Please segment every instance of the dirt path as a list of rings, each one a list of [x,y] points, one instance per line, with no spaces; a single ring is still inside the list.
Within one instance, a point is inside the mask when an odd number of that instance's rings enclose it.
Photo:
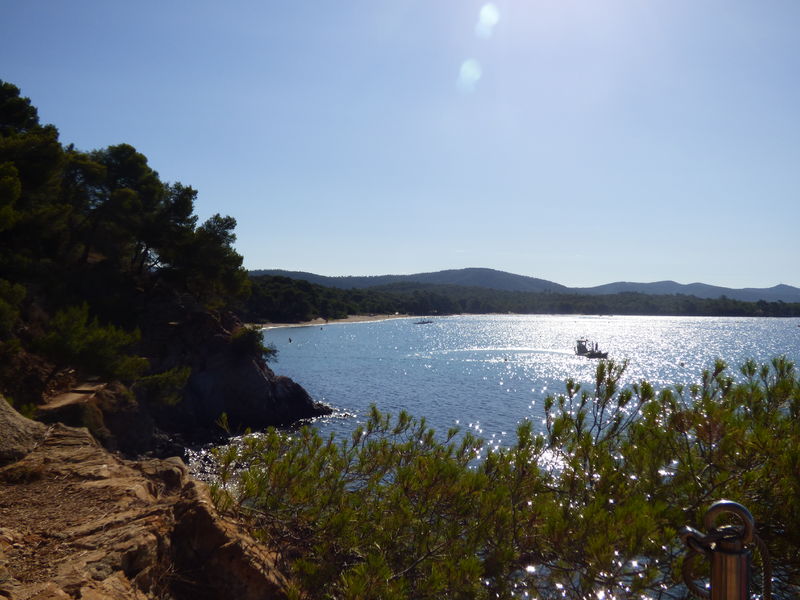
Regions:
[[[96,393],[106,388],[108,384],[104,383],[85,382],[74,387],[70,391],[53,396],[44,404],[40,408],[40,410],[50,410],[62,407],[71,404],[85,402],[92,398]]]

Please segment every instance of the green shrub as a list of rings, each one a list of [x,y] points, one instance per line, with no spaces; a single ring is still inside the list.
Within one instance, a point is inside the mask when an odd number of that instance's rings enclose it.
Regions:
[[[191,373],[191,367],[185,366],[174,368],[164,372],[139,378],[133,385],[134,390],[147,401],[173,406],[181,402],[186,383]]]
[[[277,350],[274,346],[265,344],[263,340],[263,334],[259,327],[246,326],[238,329],[233,333],[231,341],[233,352],[242,357],[257,357],[261,358],[267,362],[274,361],[277,357]]]
[[[5,399],[8,401],[9,405],[22,415],[30,419],[34,419],[36,415],[37,410],[37,406],[32,403],[18,403],[14,401],[12,397],[5,396]]]
[[[25,297],[26,291],[23,286],[0,279],[0,340],[8,339],[19,317],[19,305]]]
[[[148,361],[144,358],[128,354],[128,350],[139,341],[140,335],[138,331],[127,332],[112,325],[103,326],[95,319],[89,320],[88,305],[84,303],[80,306],[69,307],[56,313],[49,323],[49,331],[36,341],[35,348],[59,364],[75,366],[88,373],[128,381],[135,379],[148,368]]]
[[[481,440],[453,429],[441,440],[420,421],[402,413],[394,420],[373,408],[369,421],[348,440],[324,439],[311,428],[287,434],[274,430],[219,451],[220,479],[213,491],[218,505],[251,523],[257,534],[279,553],[279,566],[292,574],[308,598],[502,598],[531,596],[543,598],[664,598],[679,585],[676,578],[684,551],[675,531],[683,525],[701,526],[703,513],[714,500],[725,498],[740,502],[752,510],[776,566],[773,593],[776,598],[796,597],[800,580],[800,425],[800,385],[793,364],[779,357],[769,366],[744,365],[737,383],[720,362],[695,385],[655,391],[646,381],[621,390],[618,384],[626,365],[601,361],[592,390],[568,380],[565,394],[547,399],[544,432],[535,435],[530,421],[519,426],[515,445],[487,452]]]

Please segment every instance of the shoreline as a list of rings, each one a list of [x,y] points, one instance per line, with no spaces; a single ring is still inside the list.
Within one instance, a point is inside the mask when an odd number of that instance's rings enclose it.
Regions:
[[[366,315],[349,315],[346,318],[332,319],[327,320],[320,317],[309,321],[294,323],[268,323],[254,324],[252,325],[262,330],[282,328],[321,326],[344,323],[367,322],[373,322],[398,319],[420,318],[405,314],[368,314]]]
[[[445,315],[434,315],[434,317],[470,315],[468,316],[485,316],[489,315],[510,316],[541,316],[564,317],[595,317],[612,318],[639,317],[662,318],[688,318],[711,319],[723,318],[738,319],[773,319],[778,320],[783,319],[788,320],[799,319],[795,316],[706,315],[655,314],[651,315],[610,313],[606,314],[582,313],[457,313]],[[405,314],[362,314],[350,315],[344,318],[326,320],[320,317],[312,320],[294,323],[245,323],[246,326],[262,330],[284,328],[322,326],[341,323],[374,322],[398,319],[431,319],[431,315],[411,315]],[[800,323],[796,326],[800,327]]]

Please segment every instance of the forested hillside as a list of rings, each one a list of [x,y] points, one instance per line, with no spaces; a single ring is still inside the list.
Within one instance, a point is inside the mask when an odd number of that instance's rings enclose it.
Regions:
[[[652,295],[674,295],[693,296],[704,299],[720,299],[724,297],[747,302],[757,301],[795,303],[800,302],[800,288],[782,284],[767,288],[729,288],[698,283],[682,284],[672,281],[663,281],[647,283],[618,282],[590,287],[570,287],[542,279],[486,268],[464,268],[404,275],[353,276],[325,276],[307,272],[279,270],[254,270],[249,272],[252,277],[267,275],[286,277],[329,287],[344,289],[371,289],[400,284],[407,289],[415,286],[448,285],[473,288],[485,288],[498,291],[553,293],[580,295],[609,295],[628,292]]]
[[[134,377],[148,370],[145,362],[133,360],[142,313],[162,293],[184,294],[203,306],[221,308],[247,291],[248,283],[241,258],[233,249],[235,219],[218,215],[199,225],[193,211],[196,191],[179,183],[162,182],[145,157],[126,143],[86,153],[60,143],[56,127],[39,123],[37,111],[15,86],[4,82],[0,88],[0,332],[6,366],[10,355],[21,349],[34,350],[56,364],[68,364],[98,375]]]
[[[344,289],[359,289],[381,287],[395,284],[454,285],[465,287],[480,287],[499,290],[534,292],[570,292],[568,287],[552,282],[532,277],[517,275],[489,268],[464,268],[406,275],[350,276],[331,277],[305,272],[278,270],[250,270],[250,276],[257,277],[265,275],[287,277],[293,279],[302,280],[328,287]]]
[[[145,156],[129,145],[121,144],[86,152],[60,142],[57,127],[40,124],[36,108],[14,85],[0,81],[0,393],[32,414],[55,393],[88,379],[120,383],[154,408],[156,416],[181,403],[188,382],[195,397],[210,393],[209,356],[229,354],[261,361],[267,353],[258,336],[241,330],[231,310],[248,295],[250,284],[240,256],[233,248],[235,219],[217,214],[200,224],[193,210],[197,191],[181,183],[162,181]],[[178,408],[159,422],[177,424]],[[201,420],[212,421],[220,414],[207,414]],[[190,411],[180,417],[201,418]]]
[[[387,314],[398,313],[415,315],[511,313],[524,314],[607,314],[630,315],[715,316],[800,316],[800,303],[766,302],[744,302],[727,298],[705,299],[682,295],[651,295],[631,292],[605,295],[582,295],[571,293],[544,293],[504,291],[485,288],[427,284],[408,282],[368,288],[347,290],[322,286],[300,279],[266,275],[252,277],[252,296],[245,302],[244,317],[249,321],[298,322],[317,318],[339,318],[351,314]]]

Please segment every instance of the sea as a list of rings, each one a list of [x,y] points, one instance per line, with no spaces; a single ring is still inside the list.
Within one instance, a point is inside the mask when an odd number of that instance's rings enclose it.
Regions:
[[[440,434],[455,426],[484,438],[492,448],[514,443],[516,427],[524,420],[532,420],[535,430],[542,430],[544,398],[564,392],[566,379],[573,379],[591,391],[597,360],[575,355],[576,339],[587,338],[616,362],[627,361],[623,382],[626,386],[645,379],[659,389],[699,382],[703,370],[713,368],[716,358],[726,361],[733,376],[747,359],[768,364],[774,357],[785,356],[800,366],[800,319],[752,318],[518,315],[475,315],[399,319],[266,329],[263,333],[264,341],[278,349],[277,358],[271,366],[276,373],[290,377],[303,386],[315,400],[331,405],[335,414],[311,422],[323,435],[349,436],[359,424],[365,422],[371,406],[395,415],[402,410],[422,418]]]

